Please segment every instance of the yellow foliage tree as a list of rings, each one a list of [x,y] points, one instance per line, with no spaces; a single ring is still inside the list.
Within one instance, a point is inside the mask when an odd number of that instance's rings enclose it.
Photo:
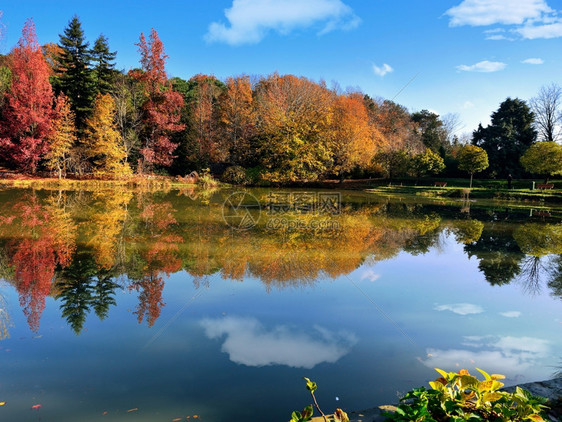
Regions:
[[[114,120],[115,112],[115,102],[109,94],[102,95],[98,94],[94,108],[93,116],[87,120],[87,124],[85,144],[87,145],[88,155],[92,159],[95,166],[94,173],[98,176],[112,177],[115,178],[128,176],[132,174],[131,170],[126,160],[127,156],[124,144],[118,131]]]
[[[66,167],[70,151],[76,138],[75,115],[71,108],[70,102],[67,96],[62,92],[56,99],[54,112],[54,116],[52,122],[52,130],[48,138],[49,144],[49,150],[46,155],[47,160],[46,164],[51,171],[56,171],[60,180],[66,172]]]

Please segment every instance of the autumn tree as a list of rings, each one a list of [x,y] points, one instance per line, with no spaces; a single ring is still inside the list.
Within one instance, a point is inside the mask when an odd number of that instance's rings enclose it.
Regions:
[[[188,81],[189,87],[190,129],[194,138],[195,158],[200,165],[205,167],[214,162],[220,162],[225,160],[228,153],[228,149],[219,135],[218,128],[217,107],[218,99],[224,89],[224,84],[211,75],[207,75],[197,74]]]
[[[239,165],[248,157],[249,143],[250,139],[255,132],[255,116],[253,104],[252,89],[249,76],[243,75],[244,76],[230,77],[225,80],[226,88],[219,97],[219,117],[221,130],[221,134],[225,143],[225,148],[228,152],[229,162],[235,165]]]
[[[545,177],[545,183],[547,183],[550,176],[562,174],[562,146],[552,141],[546,141],[542,142],[537,142],[530,147],[521,158],[521,163],[527,172],[537,174]]]
[[[67,165],[71,149],[73,146],[76,138],[75,117],[68,98],[64,93],[60,93],[55,100],[55,105],[52,122],[52,129],[48,138],[49,146],[49,150],[46,155],[46,164],[49,169],[56,172],[59,179],[66,174]]]
[[[76,117],[76,126],[79,136],[82,134],[86,126],[86,120],[91,113],[95,96],[95,90],[91,66],[91,54],[89,48],[89,44],[85,40],[84,33],[79,18],[75,15],[65,29],[63,34],[59,35],[59,46],[61,50],[60,54],[57,58],[56,77],[54,80],[54,85],[57,91],[62,91],[70,98],[72,109]]]
[[[322,84],[318,84],[303,77],[288,75],[281,76],[276,73],[258,82],[255,92],[256,112],[256,126],[259,133],[253,141],[256,151],[260,158],[260,163],[266,170],[263,177],[273,182],[284,182],[314,180],[324,174],[331,164],[331,152],[328,135],[330,123],[332,93]]]
[[[109,46],[107,38],[102,34],[97,38],[91,51],[91,56],[93,67],[92,69],[94,86],[97,93],[104,95],[113,91],[113,82],[115,74],[115,65],[114,61],[116,56],[116,52],[111,52]]]
[[[371,125],[363,99],[361,95],[355,93],[347,95],[339,95],[334,100],[332,108],[332,142],[333,166],[331,171],[343,180],[345,174],[357,167],[366,168],[371,162],[379,146],[382,137],[375,128]]]
[[[457,157],[459,161],[459,170],[467,171],[470,175],[470,189],[472,186],[473,174],[484,170],[489,167],[488,160],[488,155],[484,149],[474,145],[465,145],[459,152]]]
[[[48,150],[47,138],[51,129],[51,121],[53,93],[49,81],[49,69],[37,40],[33,22],[30,18],[25,24],[17,47],[13,49],[10,55],[9,65],[12,78],[10,87],[6,95],[6,101],[3,107],[0,145],[2,149],[2,156],[15,167],[34,173],[40,160]]]
[[[103,95],[98,94],[95,104],[93,116],[86,121],[87,125],[86,130],[86,143],[90,158],[92,158],[95,165],[95,174],[102,176],[119,177],[127,176],[131,174],[130,166],[125,162],[126,154],[122,141],[114,121],[115,105],[112,97],[108,94]]]
[[[152,29],[148,42],[142,32],[138,44],[141,57],[140,62],[143,70],[132,71],[132,76],[142,84],[146,98],[143,105],[144,117],[144,125],[141,137],[141,151],[142,158],[139,164],[139,172],[145,167],[150,168],[154,165],[170,166],[174,158],[173,152],[178,145],[170,141],[170,135],[174,132],[180,131],[185,127],[179,123],[181,110],[183,105],[183,97],[173,90],[168,80],[165,69],[165,62],[168,57],[165,53],[163,45],[156,31]]]
[[[143,88],[139,82],[129,74],[119,74],[116,75],[113,87],[112,95],[115,105],[115,117],[117,128],[120,134],[127,156],[126,160],[130,163],[135,163],[140,157],[140,134],[142,127],[142,109],[145,99]]]
[[[386,151],[393,151],[402,150],[410,155],[424,151],[425,147],[416,131],[416,125],[407,109],[405,107],[390,100],[381,100],[375,101],[366,95],[364,99],[369,113],[369,117],[373,125],[379,130],[383,137],[384,142],[383,149]]]
[[[49,42],[42,46],[43,54],[48,65],[50,71],[51,83],[55,84],[62,71],[58,66],[58,58],[63,52],[62,48],[56,43]]]

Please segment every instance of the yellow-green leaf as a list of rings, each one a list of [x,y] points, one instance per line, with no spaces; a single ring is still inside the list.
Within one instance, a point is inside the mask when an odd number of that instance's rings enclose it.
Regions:
[[[496,401],[502,398],[503,396],[501,393],[497,392],[486,392],[482,397],[483,401],[486,402],[491,402]]]
[[[437,372],[443,376],[443,378],[447,379],[448,377],[448,376],[447,372],[444,371],[440,369],[436,368],[434,368]]]
[[[489,374],[481,369],[477,368],[476,368],[483,376],[484,374],[485,379],[487,380],[491,380],[492,378]]]

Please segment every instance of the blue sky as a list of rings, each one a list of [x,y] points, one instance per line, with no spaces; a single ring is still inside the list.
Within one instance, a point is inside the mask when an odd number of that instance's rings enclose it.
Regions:
[[[148,33],[153,26],[157,30],[169,56],[167,68],[170,75],[187,79],[198,73],[214,74],[219,78],[241,74],[262,75],[274,72],[302,75],[317,81],[336,82],[343,88],[355,87],[372,96],[394,99],[412,111],[428,109],[441,114],[458,113],[463,124],[459,132],[471,132],[479,123],[488,124],[490,115],[507,96],[516,97],[527,100],[536,94],[541,86],[550,83],[562,84],[562,2],[558,0],[434,0],[429,1],[373,0],[246,0],[105,1],[30,0],[23,2],[12,0],[0,2],[5,33],[0,45],[0,52],[7,53],[16,43],[26,18],[33,17],[40,43],[55,42],[75,13],[80,17],[87,39],[92,43],[101,32],[108,38],[112,49],[117,51],[117,68],[127,70],[138,65],[137,40],[141,32]]]

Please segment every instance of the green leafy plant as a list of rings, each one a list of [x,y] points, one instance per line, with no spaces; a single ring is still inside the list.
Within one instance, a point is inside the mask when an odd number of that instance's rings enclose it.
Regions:
[[[393,413],[387,411],[385,415],[389,421],[422,421],[433,422],[450,421],[454,422],[467,421],[471,422],[484,421],[504,422],[513,421],[533,421],[538,422],[545,421],[542,414],[547,408],[545,398],[535,396],[518,386],[513,394],[498,390],[505,385],[498,380],[506,377],[498,374],[489,374],[481,369],[475,368],[485,377],[481,381],[464,369],[457,372],[448,372],[435,368],[441,377],[429,383],[431,389],[427,390],[423,387],[410,391],[400,400],[404,403],[399,405]]]
[[[338,408],[332,415],[325,415],[320,408],[317,401],[314,393],[317,389],[317,384],[304,376],[304,380],[306,381],[306,388],[310,393],[313,400],[314,406],[318,411],[321,415],[325,422],[349,422],[349,419],[347,413]],[[296,411],[292,412],[291,418],[290,422],[307,422],[312,420],[313,414],[313,405],[311,404],[304,408],[302,412]]]

